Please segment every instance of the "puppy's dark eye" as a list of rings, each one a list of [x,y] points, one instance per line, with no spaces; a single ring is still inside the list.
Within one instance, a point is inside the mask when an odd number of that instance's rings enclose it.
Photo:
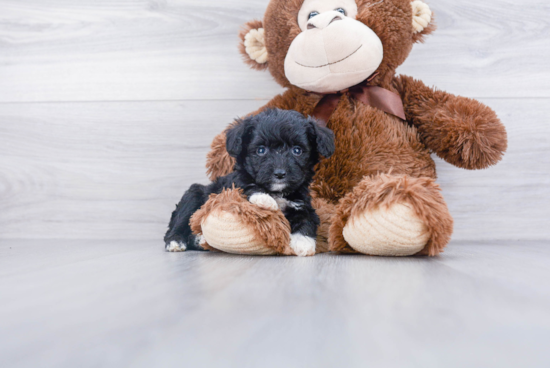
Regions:
[[[310,13],[308,17],[308,20],[320,14],[318,13],[320,12],[314,11]]]
[[[295,156],[299,156],[302,155],[303,151],[301,147],[297,146],[295,146],[294,148],[293,146],[292,152]]]
[[[340,14],[346,15],[346,11],[342,8],[339,8],[335,9],[336,11],[342,13]]]
[[[266,154],[267,152],[267,148],[263,146],[261,146],[257,148],[257,151],[256,151],[259,156],[262,156]]]

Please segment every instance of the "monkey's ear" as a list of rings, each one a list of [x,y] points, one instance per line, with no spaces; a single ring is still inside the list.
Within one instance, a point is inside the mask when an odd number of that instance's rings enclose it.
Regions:
[[[329,128],[325,127],[319,125],[315,120],[311,119],[310,124],[311,130],[313,134],[314,141],[316,145],[317,151],[319,154],[326,158],[328,158],[332,156],[335,150],[334,133]]]
[[[226,130],[226,149],[230,156],[237,158],[241,153],[243,149],[243,143],[245,139],[246,135],[250,133],[253,127],[253,124],[250,118],[242,120],[237,118],[236,124],[231,126],[230,128]]]
[[[431,34],[436,28],[435,24],[433,20],[433,14],[431,10],[427,4],[420,0],[415,0],[411,2],[412,11],[413,41],[416,42],[424,42],[424,36]]]
[[[239,35],[241,41],[239,45],[239,49],[245,62],[254,69],[260,70],[264,70],[267,68],[268,56],[265,40],[265,33],[262,22],[257,20],[255,20],[245,24],[242,29]]]

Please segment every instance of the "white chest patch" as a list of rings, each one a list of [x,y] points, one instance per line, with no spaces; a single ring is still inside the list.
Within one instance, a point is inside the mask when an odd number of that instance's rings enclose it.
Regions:
[[[301,209],[302,208],[304,204],[300,202],[296,202],[290,201],[282,197],[278,196],[274,196],[275,201],[276,201],[278,206],[281,211],[285,211],[287,208],[291,208],[297,210]]]

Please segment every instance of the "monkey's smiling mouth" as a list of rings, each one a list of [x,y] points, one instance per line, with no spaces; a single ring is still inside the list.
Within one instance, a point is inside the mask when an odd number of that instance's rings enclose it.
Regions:
[[[337,61],[330,63],[328,63],[323,65],[315,66],[310,66],[304,65],[296,61],[295,60],[296,64],[297,64],[303,67],[310,68],[319,68],[336,64],[341,62],[347,59],[356,53],[363,45],[360,45],[357,49],[347,56]]]

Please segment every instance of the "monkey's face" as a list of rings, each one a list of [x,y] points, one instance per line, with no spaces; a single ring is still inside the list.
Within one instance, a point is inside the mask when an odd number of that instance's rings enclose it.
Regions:
[[[321,93],[333,92],[341,90],[362,82],[378,69],[383,59],[383,46],[381,40],[371,28],[356,19],[358,11],[355,0],[305,0],[298,13],[297,19],[301,32],[292,42],[285,59],[284,67],[286,76],[290,83],[306,90]]]
[[[253,21],[246,24],[241,36],[241,51],[249,65],[256,69],[269,69],[276,81],[285,87],[295,86],[312,92],[325,93],[340,91],[362,82],[375,72],[379,74],[378,80],[391,80],[396,68],[404,62],[411,50],[414,43],[422,41],[424,36],[431,33],[435,28],[432,21],[432,14],[427,4],[420,0],[270,0],[263,22]]]

